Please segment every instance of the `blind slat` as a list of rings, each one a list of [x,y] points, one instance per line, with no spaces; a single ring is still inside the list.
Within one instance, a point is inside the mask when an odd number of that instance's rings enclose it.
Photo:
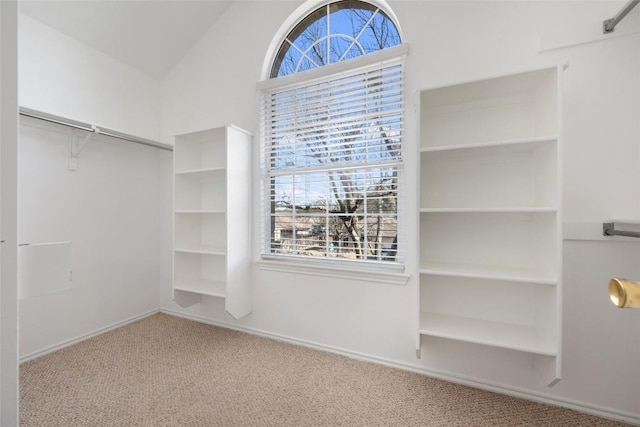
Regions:
[[[399,120],[402,116],[403,108],[398,108],[383,112],[374,112],[354,115],[352,119],[341,117],[335,119],[319,120],[315,122],[311,121],[304,121],[300,123],[291,122],[282,123],[282,127],[264,126],[265,130],[269,129],[272,141],[280,136],[284,136],[294,132],[298,134],[308,132],[328,131],[337,127],[352,127],[364,125],[374,120],[378,122],[387,123],[393,123],[394,119]],[[338,133],[334,131],[332,134]],[[403,123],[398,121],[397,123]]]
[[[396,167],[402,164],[398,161],[393,162],[380,162],[378,163],[368,162],[364,164],[360,164],[338,165],[333,167],[324,165],[314,166],[300,166],[285,168],[273,169],[269,174],[270,176],[275,177],[282,175],[290,175],[296,173],[307,173],[309,174],[317,172],[324,172],[347,171],[369,168],[376,169],[383,168]]]

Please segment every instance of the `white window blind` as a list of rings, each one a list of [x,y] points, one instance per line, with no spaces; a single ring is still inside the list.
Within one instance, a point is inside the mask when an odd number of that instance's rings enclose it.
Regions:
[[[262,256],[319,258],[358,262],[396,264],[403,263],[403,246],[401,211],[404,109],[404,80],[403,69],[404,55],[382,61],[376,59],[375,53],[359,59],[357,68],[344,70],[346,62],[326,67],[321,77],[316,69],[311,80],[304,80],[305,73],[269,81],[269,85],[261,90],[262,178],[263,182],[262,211],[264,222],[262,233]]]

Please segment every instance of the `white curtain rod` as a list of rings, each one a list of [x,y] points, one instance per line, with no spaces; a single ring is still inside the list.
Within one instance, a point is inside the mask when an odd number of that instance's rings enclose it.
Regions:
[[[85,131],[108,136],[123,140],[169,151],[173,151],[173,147],[171,145],[131,135],[86,123],[31,109],[23,107],[19,107],[20,115],[66,126],[76,129],[86,130]]]

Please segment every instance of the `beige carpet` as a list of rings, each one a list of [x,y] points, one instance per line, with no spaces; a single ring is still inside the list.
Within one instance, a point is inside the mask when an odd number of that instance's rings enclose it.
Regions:
[[[584,414],[457,385],[416,374],[199,323],[163,314],[157,314],[118,329],[23,364],[20,369],[20,426],[341,426],[612,426],[620,424]]]

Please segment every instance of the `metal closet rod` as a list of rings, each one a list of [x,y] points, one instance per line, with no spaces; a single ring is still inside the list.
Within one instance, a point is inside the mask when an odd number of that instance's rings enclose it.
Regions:
[[[612,18],[603,21],[603,33],[605,34],[614,32],[616,25],[640,2],[640,0],[631,0]]]
[[[23,107],[19,107],[20,115],[62,125],[76,129],[79,129],[94,133],[108,136],[123,140],[169,151],[173,151],[173,147],[171,145],[143,138],[108,129],[96,126],[91,124],[78,121],[31,109]]]
[[[618,230],[615,227],[615,222],[608,222],[603,224],[603,236],[618,236],[631,237],[640,238],[640,232],[636,231],[632,231]]]

